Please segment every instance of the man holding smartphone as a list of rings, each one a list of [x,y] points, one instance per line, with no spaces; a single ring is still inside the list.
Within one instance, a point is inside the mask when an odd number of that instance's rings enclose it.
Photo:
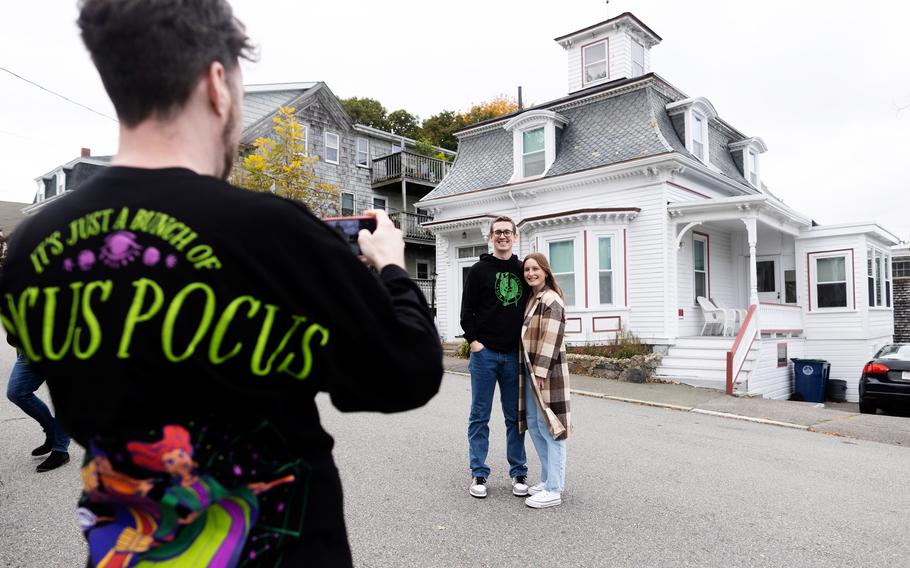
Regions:
[[[505,420],[507,451],[513,495],[525,497],[528,493],[524,434],[518,431],[518,405],[520,372],[518,351],[522,324],[527,296],[521,261],[511,252],[518,238],[517,229],[511,218],[500,216],[491,223],[488,237],[493,243],[493,254],[483,254],[467,275],[461,306],[461,324],[465,339],[470,345],[470,361],[472,400],[468,428],[469,451],[472,480],[469,492],[474,498],[485,498],[487,494],[486,482],[491,470],[486,462],[489,445],[489,423],[495,387],[499,384],[501,405]]]
[[[315,396],[324,391],[341,411],[397,412],[422,406],[437,393],[442,375],[442,355],[437,331],[423,295],[404,269],[404,240],[384,211],[371,211],[376,231],[360,231],[359,244],[368,269],[345,240],[298,202],[234,187],[224,181],[236,157],[241,128],[243,89],[239,58],[250,57],[250,41],[226,0],[81,0],[78,26],[120,120],[120,142],[110,166],[24,223],[13,234],[0,285],[0,318],[11,342],[47,381],[59,420],[86,452],[78,520],[88,543],[89,566],[166,565],[237,567],[352,567],[345,526],[341,482],[332,456],[333,438],[321,427]]]

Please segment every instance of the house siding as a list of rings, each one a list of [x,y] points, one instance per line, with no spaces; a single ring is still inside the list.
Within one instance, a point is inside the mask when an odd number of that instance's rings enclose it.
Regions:
[[[684,315],[679,321],[679,336],[700,335],[704,322],[704,316],[695,299],[694,282],[694,249],[693,242],[695,233],[708,236],[709,297],[717,300],[727,307],[734,308],[744,307],[738,298],[735,269],[738,263],[734,263],[731,233],[710,227],[698,227],[684,236],[683,245],[678,251],[678,274],[679,308],[683,309]]]
[[[893,283],[894,327],[894,342],[910,342],[910,278],[894,278]]]
[[[286,104],[301,94],[303,90],[288,90],[286,91],[278,91],[258,93],[247,93],[244,98],[243,107],[243,128],[245,129],[275,111],[277,108]]]
[[[748,393],[752,395],[759,395],[765,398],[784,400],[788,399],[792,393],[793,385],[793,363],[789,359],[804,357],[805,349],[805,340],[801,338],[790,338],[788,339],[764,339],[760,342],[758,358],[749,378]],[[779,344],[785,344],[787,349],[787,366],[778,367],[777,358]]]

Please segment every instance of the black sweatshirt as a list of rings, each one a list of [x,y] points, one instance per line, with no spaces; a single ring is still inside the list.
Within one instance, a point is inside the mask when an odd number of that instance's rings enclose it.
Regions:
[[[88,450],[82,476],[89,481],[81,503],[93,562],[102,559],[124,527],[136,528],[132,508],[150,515],[142,530],[152,530],[151,558],[179,554],[188,534],[222,545],[221,554],[238,554],[245,566],[274,566],[283,558],[307,556],[307,550],[322,550],[340,566],[350,562],[343,521],[341,487],[331,454],[333,440],[321,427],[314,398],[319,391],[328,392],[334,405],[344,411],[402,411],[423,405],[438,391],[442,374],[439,336],[422,294],[401,267],[387,266],[378,277],[359,262],[344,241],[302,205],[267,194],[249,192],[181,168],[154,170],[111,167],[22,224],[12,236],[0,290],[0,312],[11,341],[47,381],[57,413],[71,435]],[[232,529],[248,530],[247,539],[218,535],[215,517],[228,511]]]
[[[522,264],[514,254],[506,261],[489,254],[482,254],[480,260],[469,270],[463,293],[461,311],[461,326],[464,332],[464,339],[470,343],[476,339],[485,346],[498,351],[513,351],[518,349],[521,329],[527,296],[527,286],[522,275]]]

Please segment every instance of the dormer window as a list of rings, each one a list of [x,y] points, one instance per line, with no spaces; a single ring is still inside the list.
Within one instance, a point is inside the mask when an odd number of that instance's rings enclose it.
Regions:
[[[759,138],[749,138],[729,143],[728,146],[736,161],[742,164],[742,172],[743,176],[752,187],[761,190],[761,172],[759,155],[767,150],[765,143]]]
[[[588,85],[608,78],[608,40],[603,40],[583,47],[584,84]]]
[[[666,110],[671,117],[683,116],[683,128],[684,132],[680,133],[683,139],[687,150],[700,161],[711,167],[710,160],[710,148],[709,125],[711,120],[717,118],[717,112],[707,99],[699,97],[674,102],[667,105]]]
[[[523,178],[537,176],[543,173],[545,169],[545,143],[544,128],[540,127],[522,132],[523,143],[522,154],[522,160]]]
[[[565,127],[567,123],[566,119],[557,113],[546,110],[533,110],[521,114],[511,119],[504,125],[504,129],[513,133],[513,174],[508,183],[543,177],[553,164],[556,158],[556,144],[557,130]]]
[[[645,64],[644,58],[645,48],[641,43],[632,39],[631,44],[632,73],[632,77],[636,77],[644,74]]]

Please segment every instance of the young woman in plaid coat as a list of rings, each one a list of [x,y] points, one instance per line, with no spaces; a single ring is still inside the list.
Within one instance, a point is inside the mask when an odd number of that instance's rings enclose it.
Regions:
[[[531,496],[524,501],[530,508],[545,508],[559,505],[564,484],[566,457],[566,439],[571,431],[569,375],[564,339],[565,325],[565,305],[562,292],[556,281],[546,257],[539,253],[530,253],[523,263],[524,276],[532,291],[526,307],[521,340],[523,374],[519,390],[519,430],[529,432],[541,462],[541,481],[528,489]]]

